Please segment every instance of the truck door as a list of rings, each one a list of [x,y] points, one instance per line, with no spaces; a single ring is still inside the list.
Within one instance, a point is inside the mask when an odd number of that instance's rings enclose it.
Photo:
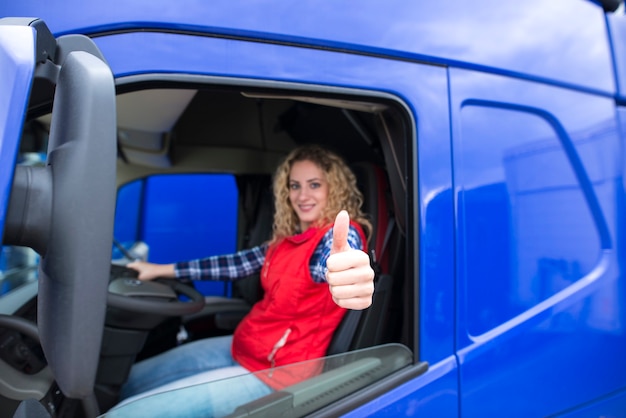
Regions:
[[[619,135],[612,98],[540,83],[457,69],[451,69],[451,100],[453,135],[453,164],[456,212],[457,319],[456,348],[460,372],[461,414],[465,416],[495,416],[504,411],[506,416],[546,416],[560,413],[574,405],[590,405],[605,394],[617,392],[626,371],[626,361],[622,351],[625,344],[623,329],[624,312],[620,304],[619,267],[616,247],[623,209]]]
[[[69,36],[55,39],[42,21],[35,19],[0,19],[0,81],[3,93],[0,97],[0,158],[2,173],[0,177],[1,207],[0,223],[4,226],[3,244],[31,247],[40,254],[37,328],[42,348],[56,382],[63,393],[69,398],[84,399],[92,395],[102,335],[110,267],[115,199],[116,132],[115,91],[112,73],[94,43],[84,36]],[[39,107],[53,110],[45,167],[16,166],[16,157],[22,128],[27,112],[36,112]]]

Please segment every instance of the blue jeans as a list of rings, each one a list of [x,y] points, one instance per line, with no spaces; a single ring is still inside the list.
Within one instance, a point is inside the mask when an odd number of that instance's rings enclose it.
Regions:
[[[232,336],[204,339],[180,346],[161,354],[138,363],[132,367],[127,383],[122,387],[121,398],[128,401],[108,412],[107,416],[196,417],[214,417],[227,415],[240,405],[271,393],[272,389],[242,367],[232,358],[231,351]]]

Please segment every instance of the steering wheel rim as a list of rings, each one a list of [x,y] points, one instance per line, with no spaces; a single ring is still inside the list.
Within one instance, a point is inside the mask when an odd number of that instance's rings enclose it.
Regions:
[[[174,280],[158,280],[156,282],[169,287],[178,295],[182,295],[188,297],[190,301],[163,301],[146,299],[113,293],[109,291],[107,297],[107,305],[116,308],[133,312],[141,313],[154,314],[164,316],[182,316],[199,312],[205,305],[205,297],[195,289],[191,287]]]
[[[11,315],[4,314],[0,314],[0,327],[11,329],[20,333],[30,338],[39,344],[40,340],[37,324],[27,319]]]

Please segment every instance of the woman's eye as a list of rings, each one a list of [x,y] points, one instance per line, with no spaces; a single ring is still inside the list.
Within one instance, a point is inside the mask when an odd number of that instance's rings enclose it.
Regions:
[[[310,186],[312,189],[316,189],[320,187],[322,185],[319,183],[311,183]]]
[[[299,184],[295,183],[293,183],[289,185],[289,188],[292,190],[297,190],[299,188]]]

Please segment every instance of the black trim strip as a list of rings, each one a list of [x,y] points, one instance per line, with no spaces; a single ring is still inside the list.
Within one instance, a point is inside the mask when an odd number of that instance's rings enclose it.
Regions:
[[[336,417],[341,416],[369,402],[378,398],[404,383],[414,379],[423,374],[428,370],[429,364],[425,362],[421,362],[403,369],[380,381],[353,394],[339,402],[336,402],[308,416],[317,418],[328,417]]]

